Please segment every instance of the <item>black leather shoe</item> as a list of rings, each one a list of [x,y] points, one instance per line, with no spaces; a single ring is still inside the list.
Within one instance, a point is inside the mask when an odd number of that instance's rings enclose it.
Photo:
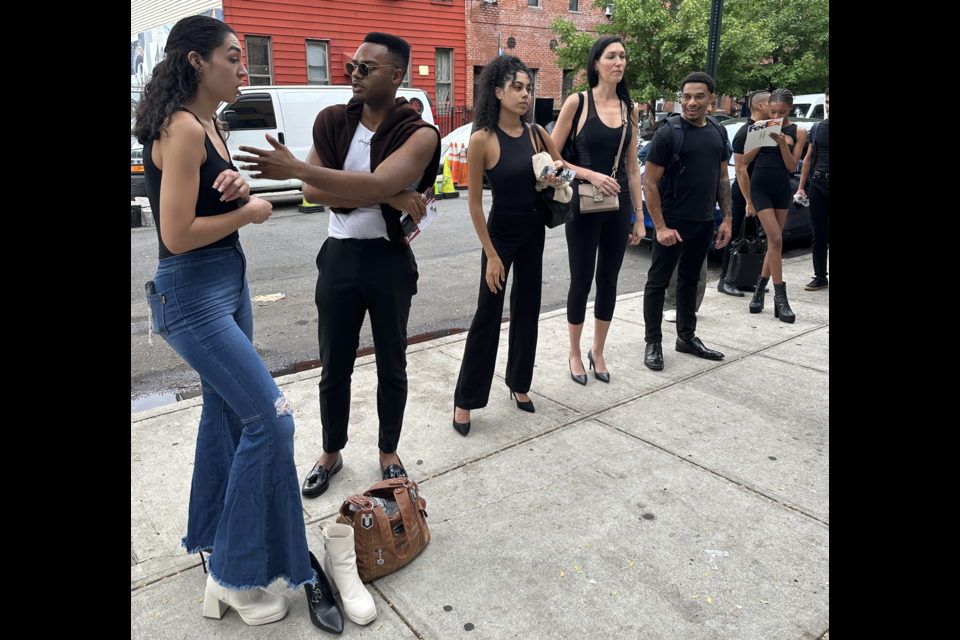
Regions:
[[[302,487],[302,496],[309,498],[313,498],[322,494],[328,489],[330,477],[340,471],[343,465],[342,460],[342,454],[338,452],[338,457],[332,468],[328,470],[324,467],[318,461],[304,480]]]
[[[795,322],[796,317],[790,306],[788,301],[784,282],[780,284],[774,284],[775,293],[774,302],[774,317],[779,318],[782,322],[789,323]]]
[[[403,467],[402,460],[400,465],[391,464],[384,468],[381,466],[382,479],[387,480],[402,477],[408,477],[405,468]]]
[[[312,585],[308,583],[304,585],[308,604],[308,609],[311,622],[320,629],[335,634],[340,634],[343,630],[343,613],[334,596],[333,591],[317,559],[312,552],[309,552],[311,565],[317,577],[316,583]]]
[[[737,288],[725,282],[725,278],[720,278],[718,285],[718,291],[725,294],[737,297],[743,297],[744,293]]]
[[[525,402],[522,402],[517,399],[515,393],[511,390],[510,392],[511,398],[515,400],[518,408],[526,412],[535,413],[535,409],[531,399]]]
[[[455,411],[454,413],[453,424],[453,428],[460,434],[465,437],[467,436],[470,430],[471,423],[469,421],[465,423],[461,423],[457,422],[455,416]],[[455,409],[456,412],[456,406]]]
[[[587,378],[586,374],[579,375],[575,375],[572,371],[572,365],[568,358],[568,366],[570,370],[571,379],[578,383],[585,386],[587,383]]]
[[[805,285],[804,289],[808,291],[813,291],[825,289],[829,287],[828,279],[825,277],[815,277],[809,284]]]
[[[645,348],[644,365],[653,370],[658,371],[664,369],[664,364],[661,343],[648,343]]]
[[[678,337],[676,343],[676,351],[691,354],[704,359],[713,360],[720,360],[724,358],[724,354],[720,352],[706,348],[698,337],[695,336],[688,341],[683,341]]]
[[[610,376],[609,372],[601,373],[596,371],[595,365],[594,361],[592,357],[592,348],[588,353],[588,360],[590,368],[594,371],[595,378],[603,382],[608,383],[610,382]]]
[[[748,306],[750,313],[755,314],[762,312],[765,300],[765,293],[768,291],[766,285],[769,279],[769,278],[760,277],[757,285],[754,290],[754,294]]]

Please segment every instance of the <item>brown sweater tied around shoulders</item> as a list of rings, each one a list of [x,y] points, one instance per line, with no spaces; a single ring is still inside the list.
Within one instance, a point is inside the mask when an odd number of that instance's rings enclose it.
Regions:
[[[343,169],[350,145],[362,115],[363,103],[351,102],[345,105],[333,105],[318,113],[313,130],[314,147],[324,167],[339,170]],[[370,169],[372,173],[391,154],[397,150],[421,127],[430,127],[437,131],[434,126],[424,121],[405,98],[397,98],[394,105],[371,139],[370,154]],[[385,221],[390,241],[405,245],[400,222],[401,212],[386,204],[380,203],[381,212]],[[439,132],[437,132],[437,143],[431,162],[423,168],[425,174],[418,187],[418,191],[422,193],[435,182],[435,169],[439,166],[441,149]],[[355,210],[351,208],[331,208],[335,213],[348,214]]]

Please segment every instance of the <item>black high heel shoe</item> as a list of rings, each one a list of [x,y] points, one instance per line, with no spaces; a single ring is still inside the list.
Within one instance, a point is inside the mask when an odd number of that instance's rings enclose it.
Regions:
[[[511,389],[510,394],[512,399],[516,400],[517,407],[522,410],[531,413],[535,413],[535,409],[533,404],[531,400],[524,402],[517,400],[515,394]]]
[[[321,567],[320,563],[311,551],[309,553],[311,566],[317,577],[316,585],[312,585],[308,583],[304,585],[308,604],[308,609],[311,622],[318,628],[331,633],[340,634],[343,630],[343,614],[336,600],[332,589]]]
[[[469,421],[465,423],[458,423],[455,418],[456,406],[455,408],[453,422],[453,428],[460,434],[465,437],[467,436],[470,430],[471,423]]]
[[[606,383],[610,383],[610,376],[609,372],[603,373],[597,372],[595,368],[595,364],[592,357],[592,348],[588,353],[588,360],[590,368],[594,371],[595,378]]]
[[[568,366],[570,370],[571,379],[577,383],[585,386],[587,383],[587,378],[586,374],[579,375],[575,375],[572,371],[572,365],[568,359]]]

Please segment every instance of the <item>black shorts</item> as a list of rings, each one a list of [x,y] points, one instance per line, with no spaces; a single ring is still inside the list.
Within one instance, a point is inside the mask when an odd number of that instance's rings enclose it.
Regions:
[[[790,175],[785,168],[774,168],[756,167],[751,177],[751,198],[754,208],[757,212],[767,209],[787,209],[791,204],[793,197],[790,181]]]

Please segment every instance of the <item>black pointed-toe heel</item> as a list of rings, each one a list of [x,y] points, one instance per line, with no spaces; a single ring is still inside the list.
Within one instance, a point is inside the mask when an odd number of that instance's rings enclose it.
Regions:
[[[572,380],[580,384],[585,386],[587,383],[587,378],[586,374],[580,375],[575,375],[572,371],[572,366],[568,358],[568,366],[570,370],[570,375]]]
[[[340,634],[343,630],[343,613],[334,596],[332,588],[321,567],[320,563],[311,551],[309,553],[311,566],[317,577],[316,583],[312,585],[308,583],[304,585],[308,604],[308,609],[311,622],[318,628],[331,633]]]
[[[533,404],[531,400],[524,402],[517,400],[515,393],[511,390],[510,392],[511,398],[515,400],[518,408],[526,412],[535,413],[535,409]]]
[[[595,378],[603,382],[608,383],[610,382],[610,376],[609,372],[603,373],[597,372],[596,370],[594,361],[592,357],[592,348],[588,353],[588,360],[590,368],[594,371]]]
[[[453,428],[459,433],[463,436],[466,437],[469,433],[471,425],[469,421],[465,423],[458,423],[455,418],[455,411],[454,413],[453,424]]]

